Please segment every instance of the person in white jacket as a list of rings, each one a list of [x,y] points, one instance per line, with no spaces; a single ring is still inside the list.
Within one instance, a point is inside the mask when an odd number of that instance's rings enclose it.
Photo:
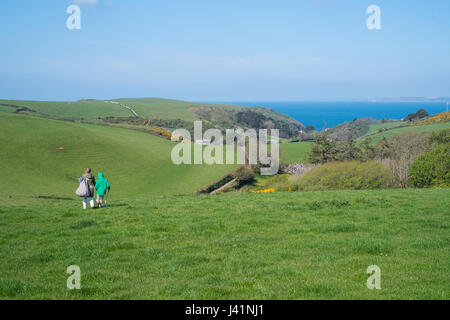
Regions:
[[[86,168],[85,172],[81,178],[85,179],[88,184],[90,192],[89,196],[90,205],[91,209],[95,209],[94,198],[94,194],[96,181],[94,176],[91,172],[91,168]],[[87,197],[83,197],[83,209],[86,210],[87,208]]]

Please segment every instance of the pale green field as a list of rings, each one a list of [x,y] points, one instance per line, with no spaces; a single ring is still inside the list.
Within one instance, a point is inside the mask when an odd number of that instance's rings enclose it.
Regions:
[[[0,112],[12,112],[16,109],[14,108],[0,105]]]
[[[58,118],[77,119],[83,118],[88,119],[111,116],[124,117],[130,117],[134,115],[125,108],[116,104],[101,100],[69,102],[35,101],[0,100],[0,104],[10,104],[29,108],[43,114]],[[211,106],[225,108],[243,108],[241,107],[226,105],[217,105],[202,103],[198,103],[156,98],[142,98],[140,99],[120,99],[112,100],[128,106],[134,109],[139,116],[144,118],[175,119],[180,119],[188,121],[192,121],[197,119],[196,115],[188,109],[206,106]],[[14,110],[15,109],[1,106],[0,111]]]
[[[125,117],[132,116],[131,112],[120,106],[100,101],[63,102],[33,101],[0,100],[0,103],[22,106],[50,116],[70,119],[91,118],[111,116]]]
[[[175,143],[146,133],[124,129],[53,120],[14,114],[0,113],[0,177],[0,201],[27,203],[37,196],[75,197],[74,192],[78,185],[77,178],[82,174],[85,167],[92,167],[95,173],[102,171],[112,184],[112,195],[116,197],[132,197],[136,199],[153,195],[192,193],[204,186],[213,182],[234,168],[234,165],[174,165],[171,160],[171,151]],[[57,150],[61,146],[65,150]]]
[[[312,142],[297,142],[293,143],[280,143],[280,158],[282,162],[287,164],[292,163],[309,163],[308,154],[311,148]]]
[[[133,108],[141,117],[148,118],[173,119],[180,119],[188,121],[193,121],[197,119],[196,115],[188,109],[197,108],[205,106],[212,107],[210,106],[225,108],[243,108],[237,106],[200,103],[182,101],[166,99],[152,98],[138,98],[136,99],[117,99],[114,100]]]
[[[369,125],[369,129],[367,133],[366,134],[370,133],[375,132],[380,129],[387,129],[400,126],[403,125],[405,125],[405,122],[401,121],[396,121],[394,122],[378,123]]]
[[[442,130],[450,128],[450,121],[445,123],[439,123],[426,125],[409,126],[390,130],[372,135],[367,137],[363,137],[359,140],[361,141],[364,139],[369,138],[373,144],[374,143],[378,142],[384,137],[389,138],[397,134],[410,131],[419,132],[430,132]]]

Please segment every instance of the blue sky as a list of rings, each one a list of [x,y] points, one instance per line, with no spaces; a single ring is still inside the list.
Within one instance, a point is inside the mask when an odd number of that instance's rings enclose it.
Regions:
[[[127,0],[44,0],[36,1],[14,0],[0,0],[0,99],[73,100],[81,98],[158,97],[203,101],[264,100],[355,100],[388,97],[411,96],[450,96],[450,0],[419,1],[415,0],[225,0]],[[367,6],[377,4],[381,9],[381,30],[371,31],[366,28]],[[77,2],[81,9],[81,30],[66,29],[67,7]]]

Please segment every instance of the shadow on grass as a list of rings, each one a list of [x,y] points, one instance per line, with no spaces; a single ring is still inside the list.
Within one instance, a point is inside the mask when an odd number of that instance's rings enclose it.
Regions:
[[[41,195],[34,197],[40,199],[55,200],[59,200],[70,201],[75,199],[73,198],[66,197],[50,196],[46,196]]]

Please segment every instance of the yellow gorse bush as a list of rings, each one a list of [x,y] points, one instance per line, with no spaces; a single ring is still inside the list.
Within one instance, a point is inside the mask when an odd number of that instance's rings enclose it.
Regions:
[[[171,139],[172,133],[168,131],[158,127],[156,128],[156,132],[160,135],[165,137],[169,139]]]
[[[433,116],[427,118],[427,119],[417,123],[417,125],[424,125],[436,123],[446,122],[450,121],[450,110],[449,112],[445,112],[439,113]]]
[[[253,191],[251,192],[253,193],[271,193],[275,192],[275,189],[274,188],[270,188],[268,189]]]

